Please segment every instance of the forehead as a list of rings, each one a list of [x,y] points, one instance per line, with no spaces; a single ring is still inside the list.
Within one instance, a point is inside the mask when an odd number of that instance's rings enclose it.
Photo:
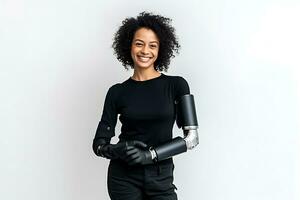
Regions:
[[[139,29],[135,32],[134,37],[133,39],[136,40],[141,40],[151,42],[158,42],[159,40],[157,36],[153,30],[146,28],[141,28]]]

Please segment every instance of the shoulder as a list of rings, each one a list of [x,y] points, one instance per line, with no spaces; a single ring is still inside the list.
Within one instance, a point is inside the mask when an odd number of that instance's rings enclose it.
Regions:
[[[115,91],[119,90],[122,84],[121,83],[117,83],[109,87],[109,91],[115,92]]]
[[[175,88],[180,87],[189,87],[189,83],[188,82],[184,77],[175,75],[166,75],[166,78],[167,76],[170,81],[171,81]]]
[[[107,97],[114,99],[116,99],[118,94],[119,93],[121,84],[119,83],[117,83],[113,85],[108,88],[107,93]]]
[[[164,76],[171,80],[176,81],[174,82],[179,82],[184,81],[182,82],[187,82],[186,79],[182,76],[174,75],[164,74]]]
[[[112,94],[113,96],[117,98],[121,96],[119,95],[123,96],[121,95],[125,93],[130,89],[131,84],[130,84],[131,82],[129,77],[128,79],[118,82],[110,86],[108,90],[108,93]]]
[[[174,91],[175,97],[176,98],[177,98],[186,94],[190,94],[190,90],[188,82],[184,77],[180,76],[168,75],[168,77],[172,83]]]
[[[184,77],[180,76],[175,76],[176,78],[176,84],[180,87],[184,86],[188,87],[189,86],[188,82]]]

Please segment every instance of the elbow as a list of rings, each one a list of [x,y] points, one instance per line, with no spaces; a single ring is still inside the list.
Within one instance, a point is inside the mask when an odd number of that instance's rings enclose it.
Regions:
[[[191,130],[186,130],[184,139],[186,143],[187,149],[191,150],[192,149],[198,145],[199,143],[199,139],[197,129],[193,129]]]
[[[92,149],[95,155],[99,156],[97,153],[97,145],[94,140],[92,144]]]

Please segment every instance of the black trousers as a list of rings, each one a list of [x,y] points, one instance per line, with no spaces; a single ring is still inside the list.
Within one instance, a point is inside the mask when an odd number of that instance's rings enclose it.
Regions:
[[[173,177],[174,165],[172,159],[169,159],[162,162],[156,164],[150,165],[143,165],[129,166],[125,163],[119,160],[111,160],[109,165],[108,172],[108,178],[107,180],[109,196],[110,196],[111,200],[177,200],[177,195],[175,192],[176,187],[173,183]]]

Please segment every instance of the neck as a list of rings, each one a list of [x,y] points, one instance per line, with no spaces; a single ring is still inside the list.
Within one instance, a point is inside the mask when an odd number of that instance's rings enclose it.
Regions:
[[[132,77],[134,80],[142,81],[154,78],[160,76],[161,73],[160,73],[157,71],[152,67],[150,68],[143,69],[139,68],[134,68],[134,75],[133,73]]]

